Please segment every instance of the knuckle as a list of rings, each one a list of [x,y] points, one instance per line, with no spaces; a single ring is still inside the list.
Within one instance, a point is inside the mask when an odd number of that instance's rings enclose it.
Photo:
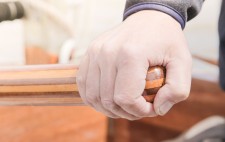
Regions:
[[[103,45],[99,53],[99,55],[97,59],[100,64],[111,63],[115,56],[114,57],[116,50],[115,52],[115,48],[113,48],[111,44],[107,43],[103,44]]]
[[[172,89],[172,92],[174,92],[175,97],[177,101],[182,101],[187,99],[189,95],[190,91],[189,86],[188,88],[185,84],[185,86],[182,86]]]
[[[121,47],[119,55],[117,59],[118,65],[122,67],[123,66],[131,66],[138,63],[142,57],[141,54],[137,53],[140,52],[136,50],[136,48],[131,47],[133,46],[124,46],[122,47]]]
[[[122,106],[132,107],[134,103],[132,100],[127,97],[115,96],[114,97],[114,101],[117,105]]]
[[[184,93],[180,93],[179,97],[180,95],[180,100],[186,100],[187,99],[189,95],[189,91],[186,91],[186,89],[182,92]]]
[[[130,59],[135,59],[137,56],[137,52],[136,48],[130,47],[131,48],[125,47],[124,46],[121,50],[123,51],[121,51],[124,57]]]
[[[102,47],[103,47],[101,50],[102,54],[105,55],[111,55],[114,51],[115,48],[112,46],[116,44],[108,43],[104,43]]]
[[[105,109],[110,110],[117,110],[118,109],[115,103],[111,101],[107,100],[102,100],[102,104]]]
[[[95,54],[101,49],[101,45],[100,47],[98,42],[93,42],[88,49],[88,51],[87,51],[89,55],[91,54]]]
[[[123,100],[120,96],[116,96],[114,97],[114,101],[117,105],[121,106],[124,105],[124,100],[123,102],[124,98]]]
[[[86,93],[86,100],[91,103],[97,103],[99,99],[98,98],[97,96],[91,95],[88,93]]]

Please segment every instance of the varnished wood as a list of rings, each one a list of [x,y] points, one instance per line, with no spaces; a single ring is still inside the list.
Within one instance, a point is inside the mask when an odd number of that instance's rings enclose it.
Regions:
[[[102,114],[97,112],[93,109],[89,107],[83,106],[68,106],[69,105],[74,105],[74,101],[79,105],[79,101],[82,105],[82,100],[73,93],[66,93],[66,92],[62,94],[58,92],[54,94],[50,93],[48,95],[40,93],[17,93],[15,94],[11,93],[10,99],[7,94],[1,94],[0,100],[5,99],[9,101],[4,101],[5,105],[10,105],[13,100],[15,107],[13,106],[8,107],[0,106],[0,137],[0,142],[77,142],[75,141],[84,142],[106,142],[107,130],[107,118]],[[11,67],[3,68],[1,65],[0,70],[11,71],[19,71],[30,70],[37,70],[36,66],[28,67],[24,66],[20,67]],[[69,82],[68,79],[63,78],[63,79],[56,78],[46,82],[47,84],[55,82]],[[50,70],[50,69],[57,70],[58,66],[51,65],[51,66],[46,65],[38,66],[39,69],[42,68]],[[42,61],[42,57],[46,54],[41,55],[41,54],[36,54],[32,57]],[[49,107],[37,106],[35,105],[40,105],[40,100],[42,105],[46,105]],[[64,69],[68,69],[72,66],[65,66],[64,64]],[[35,80],[37,81],[31,83],[41,83],[40,80]],[[22,80],[18,80],[18,85],[21,84]],[[27,62],[35,64],[32,60]],[[71,78],[72,83],[75,78]],[[57,106],[62,104],[66,106]],[[41,63],[49,63],[48,61],[44,62]],[[32,101],[32,104],[27,103]],[[14,103],[18,102],[18,104]],[[48,106],[53,105],[55,106]]]
[[[151,102],[151,104],[154,100],[156,94],[161,87],[165,84],[166,74],[166,69],[164,67],[156,66],[157,67],[153,67],[148,70],[146,78],[146,84],[145,89],[143,95],[145,99],[147,102]]]
[[[157,142],[174,138],[182,133],[186,131],[194,125],[204,119],[211,116],[220,116],[225,117],[225,92],[220,88],[218,83],[204,80],[194,79],[193,78],[190,96],[186,101],[176,104],[165,116],[161,117],[149,118],[145,118],[137,121],[117,120],[114,121],[115,126],[114,129],[114,134],[112,137],[116,138],[114,142],[119,142],[123,141],[136,142],[144,141],[153,142]]]
[[[37,65],[35,66],[9,67],[5,67],[0,69],[0,105],[81,105],[82,103],[80,98],[78,88],[76,84],[76,74],[78,69],[72,65]],[[160,67],[154,67],[149,69],[146,78],[146,83],[145,90],[143,94],[148,102],[153,102],[155,95],[160,87],[164,84],[165,80],[165,72],[164,68]],[[43,96],[38,98],[38,95]]]

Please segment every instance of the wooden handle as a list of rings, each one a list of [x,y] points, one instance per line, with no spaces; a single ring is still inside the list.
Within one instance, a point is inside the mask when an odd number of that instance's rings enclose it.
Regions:
[[[34,66],[8,67],[2,68],[0,70],[0,106],[17,105],[48,105],[83,105],[82,101],[79,95],[78,89],[76,83],[76,78],[77,68],[72,65],[36,65]],[[165,72],[164,68],[160,67],[154,67],[149,69],[146,79],[146,86],[143,95],[148,102],[153,102],[155,94],[156,94],[160,87],[162,87],[165,81]]]
[[[165,84],[166,74],[166,69],[164,67],[156,66],[157,67],[152,67],[148,70],[146,78],[146,84],[145,89],[143,95],[146,100],[147,101],[153,103],[155,96],[159,89]]]

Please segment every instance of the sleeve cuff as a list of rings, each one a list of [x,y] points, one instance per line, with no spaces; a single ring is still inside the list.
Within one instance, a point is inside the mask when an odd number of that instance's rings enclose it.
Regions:
[[[162,3],[146,2],[142,2],[137,4],[136,4],[126,9],[124,13],[124,17],[123,20],[124,20],[131,15],[137,12],[144,10],[155,10],[163,12],[169,15],[174,18],[177,22],[179,22],[183,30],[185,28],[186,22],[185,18],[175,9],[174,8],[167,5],[161,4]]]

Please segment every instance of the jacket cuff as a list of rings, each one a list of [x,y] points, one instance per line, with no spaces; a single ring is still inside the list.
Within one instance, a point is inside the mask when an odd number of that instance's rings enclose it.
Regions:
[[[167,14],[174,18],[176,21],[180,23],[182,29],[184,29],[186,24],[186,21],[184,17],[175,9],[174,8],[167,5],[161,4],[162,3],[146,2],[140,2],[140,3],[133,5],[130,7],[126,9],[125,8],[124,16],[123,20],[124,20],[130,16],[131,15],[137,12],[144,10],[156,10]]]

